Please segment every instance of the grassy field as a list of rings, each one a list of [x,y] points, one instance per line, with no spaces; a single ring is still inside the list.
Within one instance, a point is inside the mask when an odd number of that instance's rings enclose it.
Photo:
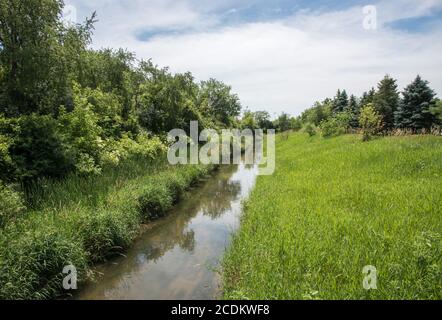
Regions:
[[[39,299],[52,298],[62,294],[63,267],[70,264],[75,266],[79,274],[78,280],[83,281],[89,276],[89,265],[121,252],[130,245],[138,233],[140,224],[165,214],[179,199],[183,192],[191,187],[210,172],[215,167],[201,165],[169,166],[164,158],[155,161],[143,158],[133,159],[117,167],[104,169],[103,175],[84,177],[74,175],[60,181],[41,180],[28,195],[28,201],[34,207],[13,223],[0,230],[0,299]]]
[[[249,200],[246,204],[241,227],[224,259],[223,266],[224,298],[230,299],[442,299],[442,138],[430,136],[390,137],[363,143],[359,136],[349,135],[328,139],[293,133],[286,141],[281,136],[277,142],[277,158],[276,171],[273,176],[260,176]],[[373,265],[377,270],[377,290],[364,290],[363,285],[364,275],[362,271],[365,265]]]

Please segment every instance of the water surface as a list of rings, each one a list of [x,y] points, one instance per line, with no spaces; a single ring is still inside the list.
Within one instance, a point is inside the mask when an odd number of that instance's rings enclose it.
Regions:
[[[219,294],[219,279],[216,270],[233,232],[238,228],[242,208],[241,203],[249,194],[255,182],[257,171],[256,166],[236,165],[222,166],[219,171],[189,193],[168,216],[151,224],[124,255],[96,268],[101,275],[96,282],[87,284],[77,297],[79,299],[216,299]]]

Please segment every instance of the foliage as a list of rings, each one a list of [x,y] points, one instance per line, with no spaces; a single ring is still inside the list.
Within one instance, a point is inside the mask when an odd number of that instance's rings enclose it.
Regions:
[[[364,92],[359,102],[359,108],[361,108],[365,106],[370,103],[373,103],[376,92],[376,90],[372,87],[368,92]]]
[[[439,118],[439,122],[442,123],[442,100],[440,100],[438,99],[435,104],[435,105],[431,110],[432,113]]]
[[[141,126],[147,130],[155,134],[165,133],[175,128],[179,128],[188,132],[190,121],[197,121],[202,118],[197,108],[197,100],[198,86],[193,82],[193,77],[190,73],[171,75],[167,69],[157,69],[150,61],[142,63],[141,67],[146,81],[140,85],[140,95],[138,105],[138,111]],[[215,116],[216,113],[210,113]]]
[[[231,87],[215,79],[210,79],[210,80],[201,82],[198,97],[198,107],[202,114],[211,115],[215,118],[215,121],[223,126],[230,126],[234,118],[240,114],[241,106],[238,96],[236,94],[232,94]]]
[[[11,157],[9,153],[9,148],[11,147],[12,141],[11,139],[4,135],[3,136],[0,132],[0,181],[3,180],[7,180],[11,175],[14,169],[14,165]]]
[[[323,137],[327,137],[336,136],[346,133],[349,127],[350,127],[350,123],[352,119],[352,114],[345,112],[341,112],[326,120],[324,120],[320,125],[321,132]]]
[[[241,120],[241,128],[244,129],[255,129],[259,128],[258,124],[255,118],[255,114],[252,112],[248,110],[245,110],[243,116]]]
[[[346,90],[340,91],[342,90],[338,90],[336,95],[332,102],[332,111],[335,113],[337,113],[345,111],[349,103],[348,96]]]
[[[275,120],[274,125],[275,127],[278,132],[283,132],[291,129],[291,122],[289,114],[283,113]]]
[[[257,124],[257,127],[264,130],[273,129],[274,129],[273,123],[272,122],[270,118],[270,114],[266,111],[257,111],[255,112],[254,113],[254,117]]]
[[[13,224],[7,224],[0,234],[0,299],[45,299],[57,297],[61,290],[62,269],[65,265],[74,264],[79,274],[78,280],[87,280],[88,265],[93,262],[100,261],[121,252],[128,247],[138,233],[141,222],[163,215],[184,192],[215,168],[214,166],[189,165],[176,167],[165,164],[163,159],[132,158],[116,167],[106,167],[102,175],[83,177],[73,175],[61,180],[48,179],[39,182],[44,188],[37,188],[29,195],[35,198],[34,205],[36,211],[24,216]]]
[[[395,115],[395,119],[396,127],[401,128],[409,128],[413,130],[430,129],[436,121],[435,116],[431,112],[435,102],[435,92],[428,86],[428,82],[424,80],[418,75],[415,80],[409,85],[405,89],[403,93],[403,98]]]
[[[378,90],[375,94],[373,98],[373,106],[377,113],[382,116],[383,121],[382,130],[386,131],[390,130],[394,128],[394,115],[398,108],[400,99],[398,94],[396,80],[392,78],[387,74],[380,82],[378,85]]]
[[[69,171],[72,165],[72,161],[63,145],[63,139],[58,129],[58,124],[56,120],[49,115],[41,116],[35,114],[20,116],[17,131],[10,149],[11,157],[17,168],[15,175],[16,179],[24,181],[28,181],[41,176],[61,177]]]
[[[375,110],[372,104],[370,104],[362,108],[360,115],[359,121],[363,136],[363,141],[367,141],[382,128],[382,118]]]
[[[29,0],[24,3],[17,3],[13,1],[2,1],[0,7],[0,63],[3,75],[0,79],[0,111],[10,116],[35,113],[44,114],[55,114],[60,104],[67,104],[69,100],[69,61],[76,61],[75,56],[84,50],[89,40],[93,17],[86,24],[66,27],[60,20],[63,2],[58,0]]]
[[[4,227],[8,223],[20,217],[24,212],[25,207],[21,195],[10,187],[4,185],[0,180],[0,228]]]
[[[313,124],[309,123],[308,123],[304,126],[303,131],[305,132],[311,137],[315,136],[317,132],[315,126]]]
[[[322,122],[332,116],[332,102],[328,99],[327,99],[322,102],[316,102],[314,106],[304,111],[301,116],[301,120],[305,123],[311,123],[317,126]]]
[[[301,121],[300,117],[292,117],[290,121],[290,126],[293,131],[298,131],[302,129],[302,119]]]
[[[345,111],[349,116],[348,125],[352,128],[357,128],[359,124],[358,121],[360,110],[358,102],[356,96],[352,95],[351,94],[349,101],[349,102],[345,110]]]

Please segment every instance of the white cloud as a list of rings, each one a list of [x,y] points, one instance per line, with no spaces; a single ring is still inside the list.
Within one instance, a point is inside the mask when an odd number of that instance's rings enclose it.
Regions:
[[[119,6],[120,1],[101,0],[107,9],[99,14],[100,20],[94,40],[97,46],[124,47],[135,52],[142,58],[152,58],[154,62],[178,72],[192,71],[199,80],[214,77],[232,85],[234,90],[238,93],[244,105],[254,110],[266,109],[273,113],[287,112],[297,114],[317,100],[334,94],[337,88],[347,88],[349,92],[359,94],[373,86],[387,73],[399,79],[400,87],[406,86],[419,72],[439,94],[442,90],[441,30],[435,28],[427,33],[411,34],[383,27],[375,31],[367,31],[362,28],[362,7],[353,7],[343,11],[329,12],[301,11],[292,16],[278,21],[257,23],[246,23],[233,26],[219,26],[217,17],[184,1],[149,1],[149,10],[143,8],[139,0],[130,5]],[[377,6],[380,25],[400,19],[427,15],[435,8],[441,8],[441,0],[412,1],[408,0],[381,1]],[[159,35],[143,42],[136,39],[135,34],[141,28],[185,29],[192,28],[191,32],[183,34]]]

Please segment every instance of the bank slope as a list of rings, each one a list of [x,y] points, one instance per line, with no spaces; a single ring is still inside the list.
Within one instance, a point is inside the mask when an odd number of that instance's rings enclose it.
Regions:
[[[259,176],[255,189],[246,205],[241,227],[224,259],[223,280],[225,298],[271,299],[442,299],[442,239],[442,138],[429,136],[395,137],[379,139],[366,143],[360,142],[360,137],[349,135],[331,139],[294,134],[286,140],[278,140],[276,170],[274,176]],[[363,268],[370,265],[377,269],[377,290],[365,290]]]

